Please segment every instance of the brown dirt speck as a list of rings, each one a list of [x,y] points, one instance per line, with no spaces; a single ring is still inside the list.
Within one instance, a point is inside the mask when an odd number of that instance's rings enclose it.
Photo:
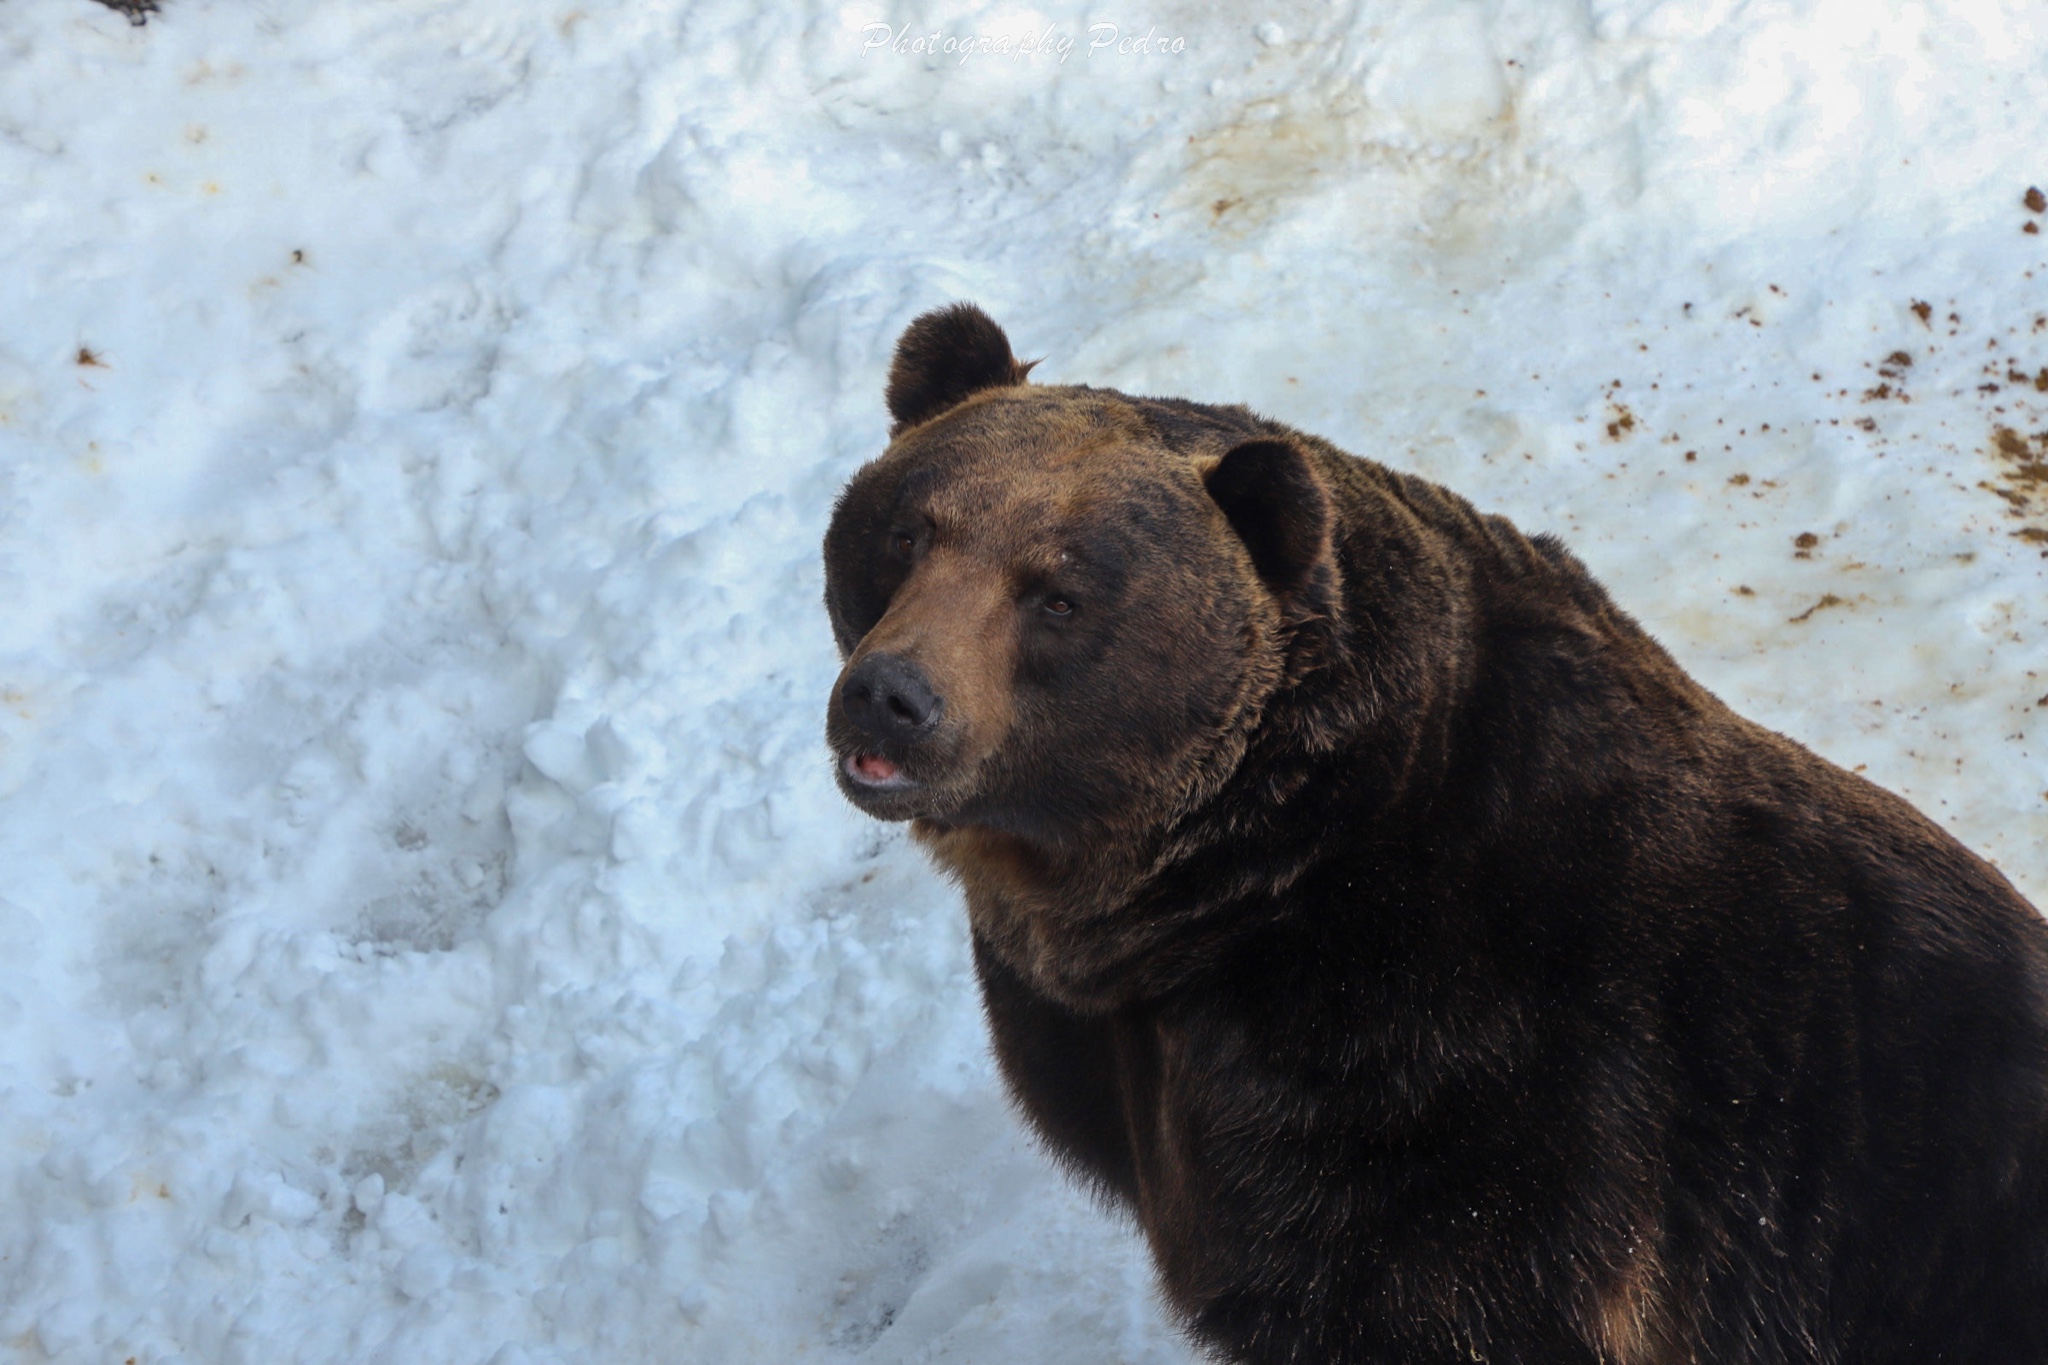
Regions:
[[[76,364],[82,367],[107,368],[105,362],[93,351],[89,347],[79,346],[76,356]]]
[[[1797,616],[1788,619],[1788,623],[1803,623],[1813,616],[1819,610],[1848,605],[1847,600],[1831,593],[1823,595],[1818,601]]]
[[[2048,198],[2039,187],[2029,187],[2024,194],[2022,201],[2024,205],[2029,211],[2037,214],[2048,210]]]
[[[145,24],[149,14],[159,12],[157,0],[98,0],[101,4],[127,17],[132,26],[141,26]]]
[[[1995,482],[1983,481],[1978,485],[2006,502],[2009,516],[2026,517],[2035,513],[2035,500],[2048,492],[2048,429],[2028,435],[2008,425],[1998,425],[1992,430],[1991,453],[2000,465]],[[2048,530],[2031,524],[2011,532],[2027,543],[2048,545]]]
[[[1993,435],[1994,445],[2001,458],[2032,463],[2038,462],[2027,438],[2011,427],[2002,426],[1995,429]],[[2035,439],[2048,446],[2048,441],[2044,441],[2038,434]],[[2027,481],[2039,481],[2037,476]]]

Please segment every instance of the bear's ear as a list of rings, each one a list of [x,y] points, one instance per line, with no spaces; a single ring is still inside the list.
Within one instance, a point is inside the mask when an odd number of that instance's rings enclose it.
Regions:
[[[1246,547],[1259,575],[1276,594],[1298,593],[1330,552],[1331,509],[1328,495],[1304,451],[1290,441],[1257,438],[1234,447],[1205,477],[1206,488]]]
[[[886,404],[893,420],[891,436],[936,416],[984,389],[1023,384],[1034,363],[1017,363],[1003,330],[975,305],[962,302],[924,314],[912,322],[898,342],[886,389]]]

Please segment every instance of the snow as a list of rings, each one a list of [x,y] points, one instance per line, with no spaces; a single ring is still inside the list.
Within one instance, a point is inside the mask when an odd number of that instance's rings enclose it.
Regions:
[[[816,551],[836,488],[886,440],[880,388],[894,336],[920,310],[963,296],[990,308],[1045,379],[1247,403],[1565,537],[1678,657],[1742,710],[1909,795],[2040,900],[2048,893],[2048,517],[2024,453],[2048,422],[2048,253],[2020,197],[2048,173],[2048,20],[2034,0],[1289,0],[1230,16],[1191,1],[1102,9],[592,0],[173,0],[144,28],[85,0],[0,2],[0,1173],[0,1351],[27,1362],[1185,1361],[1133,1231],[1068,1186],[1007,1112],[987,1056],[956,894],[834,792],[819,733],[832,656]]]

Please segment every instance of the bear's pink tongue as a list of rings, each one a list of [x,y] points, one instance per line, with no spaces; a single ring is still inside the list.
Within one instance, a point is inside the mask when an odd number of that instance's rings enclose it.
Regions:
[[[898,765],[879,754],[861,752],[850,761],[857,776],[867,781],[877,783],[886,782],[896,777],[899,771]]]

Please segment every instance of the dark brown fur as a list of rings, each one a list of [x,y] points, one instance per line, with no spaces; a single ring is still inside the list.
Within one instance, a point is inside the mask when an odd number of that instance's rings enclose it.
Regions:
[[[913,325],[889,381],[894,441],[845,491],[826,539],[827,603],[847,665],[827,725],[848,796],[881,818],[907,818],[931,856],[964,885],[995,1052],[1020,1109],[1065,1164],[1138,1219],[1169,1299],[1197,1339],[1235,1361],[1656,1365],[2020,1365],[2048,1361],[2048,931],[2005,879],[1904,802],[1733,713],[1688,677],[1553,539],[1531,538],[1447,492],[1238,409],[1025,384],[999,328],[959,307]],[[917,675],[918,732],[899,742],[857,717],[844,687],[882,656]]]

